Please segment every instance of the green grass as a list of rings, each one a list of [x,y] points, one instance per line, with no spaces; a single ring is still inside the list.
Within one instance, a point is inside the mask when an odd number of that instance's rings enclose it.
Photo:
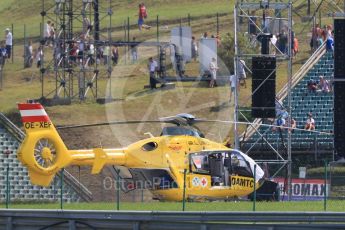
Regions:
[[[256,202],[256,211],[275,211],[279,212],[292,211],[324,211],[324,201],[302,201],[296,202],[290,201],[292,202]],[[196,203],[186,202],[186,211],[253,211],[253,203],[246,201],[233,202],[214,202]],[[120,204],[120,210],[151,211],[182,211],[182,203],[174,202],[135,202],[132,203],[124,202]],[[116,202],[109,202],[105,203],[64,203],[63,208],[67,210],[116,210]],[[60,209],[60,203],[50,203],[48,204],[42,203],[36,204],[10,204],[9,208],[20,209]],[[327,211],[345,212],[345,201],[328,201]],[[4,208],[4,206],[0,206],[0,207]]]
[[[144,1],[148,11],[147,23],[151,24],[155,23],[157,14],[161,20],[169,20],[174,19],[187,18],[189,13],[191,17],[197,17],[203,15],[216,14],[217,12],[222,13],[230,13],[233,9],[233,4],[234,0],[218,0],[210,1],[200,0],[196,2],[189,0],[177,0],[172,4],[167,0],[163,0],[157,1],[153,0]],[[42,0],[34,0],[30,1],[18,0],[2,0],[0,3],[0,28],[4,29],[7,27],[11,28],[13,23],[15,38],[24,38],[24,23],[26,26],[27,36],[39,36],[40,32],[40,23],[42,23],[42,17],[39,15],[42,10]],[[138,1],[116,0],[112,0],[112,6],[113,10],[112,23],[113,26],[122,26],[124,21],[129,17],[131,25],[137,25]],[[50,18],[55,21],[54,8],[55,1],[51,0],[45,0],[45,8],[47,11],[46,21]],[[106,14],[109,4],[109,0],[99,0],[100,6],[100,18],[104,18]],[[107,26],[110,20],[106,18],[101,21],[101,26]]]

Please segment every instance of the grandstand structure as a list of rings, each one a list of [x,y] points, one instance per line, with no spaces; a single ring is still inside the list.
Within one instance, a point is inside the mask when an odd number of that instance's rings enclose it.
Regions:
[[[332,53],[326,52],[324,44],[316,51],[295,75],[293,78],[293,84],[291,90],[291,116],[297,121],[297,128],[303,129],[309,112],[312,113],[316,123],[316,129],[321,132],[308,132],[300,130],[296,130],[291,133],[291,148],[292,154],[313,154],[315,159],[322,157],[334,160],[334,146],[332,132],[333,134],[333,93],[315,92],[308,91],[307,85],[309,81],[317,82],[321,75],[330,82],[333,82],[333,77],[334,67]],[[280,131],[267,126],[257,126],[257,132],[253,132],[253,128],[247,130],[247,135],[242,135],[241,145],[241,149],[248,154],[253,155],[258,154],[262,157],[268,157],[272,151],[270,145],[286,156],[286,147],[288,135],[288,129]],[[285,109],[288,105],[286,86],[278,93],[279,102]],[[256,124],[264,123],[269,125],[274,124],[272,120],[262,120],[256,120]]]
[[[252,80],[252,94],[247,98],[239,100],[240,96],[240,91],[236,89],[235,94],[234,126],[235,148],[240,150],[239,118],[250,124],[247,128],[251,130],[250,136],[255,132],[261,137],[261,133],[258,130],[260,119],[256,119],[253,125],[243,109],[246,108],[251,99],[254,106],[254,96],[259,98],[259,107],[251,107],[252,115],[263,117],[271,117],[274,110],[275,82],[276,70],[282,68],[286,69],[287,83],[287,112],[291,115],[291,98],[292,76],[292,38],[293,34],[292,21],[292,1],[277,2],[267,1],[256,1],[246,0],[244,1],[236,1],[234,12],[235,26],[235,57],[234,64],[236,77],[239,79],[241,75],[241,65],[247,68],[245,69],[254,76],[255,69],[253,65],[262,66],[260,72],[257,76],[262,79]],[[264,159],[256,160],[257,162],[261,162],[269,164],[279,165],[278,170],[275,175],[285,167],[287,168],[288,188],[288,199],[291,200],[292,188],[292,182],[291,177],[292,173],[291,132],[287,133],[286,154],[282,154],[274,145],[266,140],[272,154]],[[269,41],[273,34],[283,34],[286,38],[286,48],[278,47]],[[246,33],[252,47],[249,51],[239,41],[239,37]],[[271,103],[261,103],[266,100],[265,96]],[[254,110],[261,112],[261,115],[254,113]],[[252,65],[245,65],[242,63],[252,63]],[[255,61],[259,64],[254,64],[255,59],[263,61]],[[243,137],[248,137],[247,131]],[[267,106],[262,108],[263,104],[267,104]],[[261,47],[261,53],[257,52]],[[288,123],[292,122],[289,117]],[[240,88],[237,84],[236,88]]]
[[[69,103],[73,99],[78,99],[82,101],[88,98],[92,98],[96,99],[100,97],[98,81],[101,77],[110,79],[110,88],[111,86],[111,74],[112,70],[111,59],[111,33],[112,1],[110,0],[108,5],[104,4],[100,5],[98,0],[42,0],[41,44],[42,49],[40,73],[41,77],[41,102],[45,104],[50,104],[48,98],[61,99],[60,103]],[[45,34],[48,20],[55,25],[55,35],[54,39],[47,39]],[[108,62],[101,66],[97,59],[104,50],[104,55],[108,55]],[[52,53],[52,58],[47,57],[46,53]],[[103,30],[101,29],[101,25],[108,27]],[[78,50],[77,55],[71,54]]]
[[[334,95],[332,90],[328,93],[320,91],[313,92],[308,90],[308,82],[318,82],[321,75],[332,84],[334,81],[333,77],[334,73],[334,65],[333,54],[325,51],[325,44],[319,47],[299,70],[292,77],[292,53],[290,48],[284,54],[278,51],[276,58],[282,62],[287,61],[287,79],[287,83],[276,96],[276,102],[275,109],[277,115],[280,110],[284,109],[288,112],[287,127],[293,118],[297,123],[296,130],[290,131],[288,128],[284,129],[273,127],[277,125],[276,121],[277,117],[267,118],[256,118],[253,123],[247,125],[245,132],[239,135],[235,125],[235,135],[236,139],[235,146],[258,161],[263,163],[281,165],[271,167],[275,172],[271,171],[270,176],[274,177],[286,167],[287,189],[289,200],[291,199],[292,189],[292,184],[291,180],[292,174],[292,164],[293,160],[304,161],[313,160],[320,162],[324,160],[333,161],[336,159],[334,148],[334,119],[333,115],[334,105]],[[288,36],[288,42],[287,47],[293,47],[291,46],[292,36],[292,31],[291,15],[292,11],[291,0],[284,3],[276,3],[263,1],[256,3],[249,1],[238,2],[235,12],[235,18],[245,18],[249,21],[258,16],[249,15],[244,9],[253,10],[252,12],[259,10],[264,10],[262,21],[265,22],[265,9],[274,9],[276,19],[280,20],[279,16],[282,9],[287,9],[289,13],[286,13],[288,22],[284,26]],[[308,117],[308,113],[312,113],[316,123],[316,131],[309,131],[303,130]],[[255,57],[261,55],[244,54],[240,47],[238,47],[236,53],[235,67],[239,59]],[[235,118],[237,121],[239,116],[249,123],[249,118],[241,110],[241,105],[236,102]],[[236,32],[240,32],[244,28],[240,24],[236,23]],[[265,29],[258,28],[261,33]],[[315,12],[320,8],[322,1]],[[271,57],[272,53],[265,55]]]
[[[61,171],[49,187],[43,187],[32,185],[29,179],[27,169],[19,161],[17,158],[17,150],[25,134],[1,113],[0,114],[0,169],[1,173],[0,178],[0,202],[4,203],[7,198],[11,202],[44,201],[53,202],[61,199],[61,187],[62,189],[62,198],[64,202],[83,201],[88,201],[92,200],[92,193],[75,178],[65,170],[62,177]],[[62,179],[63,177],[63,186],[61,186]]]

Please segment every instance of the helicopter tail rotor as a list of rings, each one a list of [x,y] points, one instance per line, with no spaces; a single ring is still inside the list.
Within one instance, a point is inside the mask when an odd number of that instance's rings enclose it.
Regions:
[[[18,151],[18,158],[28,169],[30,179],[34,185],[48,186],[51,182],[56,173],[70,162],[70,158],[66,147],[47,114],[42,105],[37,103],[21,103],[23,104],[18,104],[18,106],[26,134],[26,136],[21,146]]]

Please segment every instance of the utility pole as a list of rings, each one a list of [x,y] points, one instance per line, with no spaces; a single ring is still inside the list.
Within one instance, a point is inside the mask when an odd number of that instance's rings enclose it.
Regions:
[[[308,0],[307,7],[307,15],[310,16],[310,0]]]

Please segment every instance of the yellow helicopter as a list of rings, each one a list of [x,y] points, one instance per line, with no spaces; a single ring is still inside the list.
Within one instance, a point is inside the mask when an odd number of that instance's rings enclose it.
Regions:
[[[144,180],[155,198],[162,200],[179,201],[183,200],[183,189],[185,185],[185,198],[190,200],[199,199],[223,199],[246,196],[261,186],[264,181],[264,171],[248,156],[237,150],[231,149],[222,144],[207,140],[204,136],[193,124],[202,121],[189,114],[180,114],[176,116],[163,118],[158,122],[165,122],[173,125],[164,127],[160,136],[147,138],[134,143],[124,148],[105,149],[99,148],[84,150],[68,150],[42,105],[38,103],[23,103],[18,105],[23,124],[26,132],[26,136],[18,151],[18,158],[28,169],[30,179],[33,184],[44,186],[48,186],[57,172],[63,168],[74,165],[92,165],[92,174],[98,174],[106,164],[118,167],[121,171],[121,175],[125,175],[133,181],[134,187],[136,181]],[[109,122],[106,124],[113,124],[117,122]]]

